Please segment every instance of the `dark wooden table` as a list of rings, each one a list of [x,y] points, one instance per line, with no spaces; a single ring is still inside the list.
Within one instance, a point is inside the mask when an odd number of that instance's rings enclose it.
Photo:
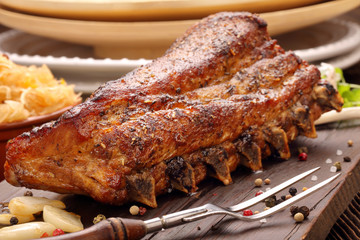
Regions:
[[[91,226],[93,218],[100,213],[108,217],[118,216],[145,220],[165,214],[202,205],[206,203],[213,203],[222,206],[229,206],[253,197],[258,190],[265,190],[278,184],[289,178],[314,167],[321,166],[320,170],[313,174],[318,177],[318,181],[312,181],[310,176],[294,185],[300,192],[303,187],[310,187],[323,180],[335,174],[329,171],[332,164],[325,162],[329,157],[333,162],[340,161],[342,166],[341,176],[323,189],[298,203],[299,206],[305,205],[311,209],[308,219],[299,224],[295,223],[287,209],[267,219],[265,224],[258,221],[249,223],[235,220],[226,216],[214,216],[207,219],[146,236],[146,239],[256,239],[269,239],[269,235],[276,239],[325,239],[333,225],[360,189],[360,150],[360,127],[351,121],[318,127],[318,138],[314,139],[300,138],[291,145],[293,156],[290,160],[285,161],[274,158],[269,159],[264,162],[264,171],[254,173],[245,168],[240,167],[233,175],[234,184],[224,187],[218,180],[208,179],[201,184],[198,192],[191,196],[175,191],[158,198],[159,207],[155,209],[148,209],[144,215],[134,217],[129,214],[129,205],[118,207],[100,204],[87,197],[72,195],[63,195],[42,191],[33,191],[35,196],[45,196],[51,198],[61,199],[66,203],[68,210],[78,213],[82,216],[82,220],[86,227]],[[0,201],[7,201],[16,196],[21,196],[26,189],[22,188],[16,188],[3,181],[0,185]],[[298,147],[308,147],[308,161],[298,161],[297,156]],[[254,179],[259,178],[271,178],[271,184],[258,188],[254,186]],[[261,203],[250,209],[263,211],[265,204]],[[350,162],[343,162],[344,156],[348,156],[353,160]],[[351,148],[346,144],[350,138],[354,143]],[[287,190],[277,194],[278,199],[281,195],[287,194]],[[337,150],[341,150],[343,155],[337,155]]]

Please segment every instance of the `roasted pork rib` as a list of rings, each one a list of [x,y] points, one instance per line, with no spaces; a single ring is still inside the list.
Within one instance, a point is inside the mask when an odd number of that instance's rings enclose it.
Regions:
[[[342,100],[330,84],[321,79],[317,68],[304,62],[291,52],[286,52],[269,37],[264,20],[249,13],[226,13],[209,16],[193,26],[171,46],[165,55],[115,81],[108,82],[95,91],[85,102],[68,111],[56,121],[34,129],[15,138],[8,143],[5,167],[5,179],[13,185],[54,191],[62,193],[73,193],[89,195],[98,201],[111,204],[122,204],[129,201],[138,201],[153,207],[157,207],[156,196],[165,192],[170,188],[176,188],[187,193],[196,191],[198,183],[208,175],[214,176],[226,184],[232,183],[230,174],[240,163],[254,170],[262,169],[261,160],[273,153],[278,153],[280,157],[286,159],[290,157],[288,142],[294,140],[297,135],[316,137],[314,122],[322,113],[332,109],[341,110]]]

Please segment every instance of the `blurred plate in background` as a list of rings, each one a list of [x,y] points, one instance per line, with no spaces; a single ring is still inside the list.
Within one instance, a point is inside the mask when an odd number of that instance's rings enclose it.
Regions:
[[[121,59],[99,58],[94,55],[91,47],[56,40],[30,34],[15,30],[11,30],[0,34],[0,50],[8,55],[12,61],[24,65],[29,65],[33,64],[38,65],[46,64],[51,70],[57,78],[64,78],[68,83],[75,84],[75,90],[87,94],[91,93],[103,83],[107,81],[117,79],[128,72],[139,66],[151,61],[143,58],[133,60],[125,58]],[[360,60],[360,28],[359,24],[342,20],[331,20],[296,31],[280,35],[274,36],[286,50],[293,50],[305,60],[315,61],[314,63],[324,61],[341,68],[345,68],[349,67]]]
[[[309,5],[314,3],[323,2],[325,0],[229,0],[136,0],[1,0],[1,3],[8,8],[26,13],[50,17],[84,20],[113,21],[154,21],[196,19],[201,18],[219,11],[245,11],[261,13],[282,10]]]

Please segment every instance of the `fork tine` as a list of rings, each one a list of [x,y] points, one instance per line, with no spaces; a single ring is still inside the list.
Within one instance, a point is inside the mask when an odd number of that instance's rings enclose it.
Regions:
[[[199,207],[188,209],[147,220],[144,222],[148,233],[158,231],[169,228],[181,225],[190,222],[202,219],[208,216],[219,214],[226,214],[234,217],[241,220],[248,221],[252,221],[263,218],[267,216],[271,215],[279,211],[295,201],[296,199],[300,200],[300,198],[304,197],[336,178],[338,175],[327,180],[321,183],[290,199],[291,201],[287,200],[286,205],[282,204],[275,206],[273,210],[267,210],[265,214],[264,213],[260,213],[250,217],[247,217],[235,212],[245,208],[246,208],[255,204],[278,192],[292,184],[300,180],[321,168],[317,167],[294,177],[291,179],[273,188],[265,193],[258,196],[245,202],[228,208],[224,208],[211,204],[206,204]],[[282,208],[278,207],[282,206]]]
[[[309,175],[316,171],[320,169],[320,167],[315,167],[317,168],[312,169],[294,177],[271,189],[268,191],[264,192],[264,193],[246,201],[236,205],[225,208],[230,211],[239,211],[250,207],[262,201],[278,192],[295,183]]]
[[[282,210],[290,205],[303,199],[309,195],[320,189],[338,177],[342,173],[339,173],[329,178],[306,190],[287,200],[267,210],[257,214],[248,217],[244,217],[248,219],[245,219],[241,218],[242,220],[253,221],[265,218],[266,217],[273,215],[278,212]]]

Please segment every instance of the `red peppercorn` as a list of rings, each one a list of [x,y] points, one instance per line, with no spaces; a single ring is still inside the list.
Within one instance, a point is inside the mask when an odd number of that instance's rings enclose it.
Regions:
[[[255,196],[256,196],[260,195],[264,192],[260,190],[261,191],[256,192]]]
[[[139,207],[139,215],[141,215],[141,216],[145,214],[147,210],[147,209],[143,207]]]
[[[44,232],[41,236],[40,238],[44,238],[49,237],[49,236],[47,232]]]
[[[249,209],[243,211],[243,216],[249,216],[253,215],[253,212]]]
[[[306,161],[307,159],[307,155],[308,157],[307,153],[303,152],[298,155],[298,159],[301,161]]]
[[[61,229],[58,228],[54,230],[52,234],[54,236],[56,236],[64,234],[64,231]]]

